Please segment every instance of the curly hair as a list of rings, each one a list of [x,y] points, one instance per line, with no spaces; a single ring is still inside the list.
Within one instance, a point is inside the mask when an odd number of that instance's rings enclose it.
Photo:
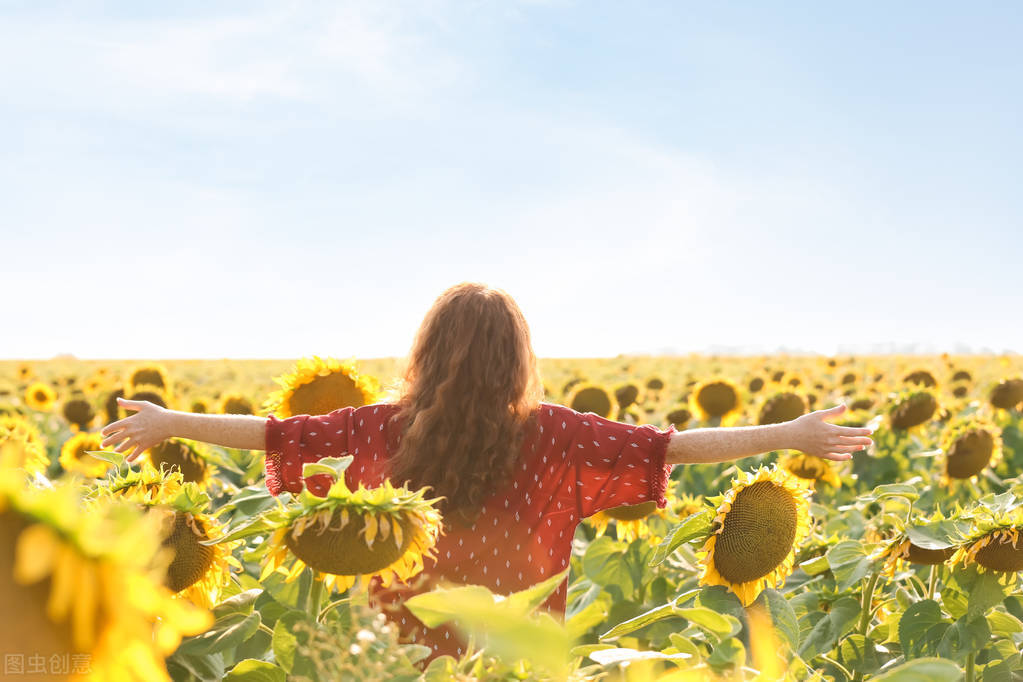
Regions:
[[[394,419],[402,433],[390,462],[392,480],[431,487],[432,493],[444,497],[440,507],[448,518],[456,516],[469,523],[477,516],[487,498],[508,478],[520,455],[521,445],[538,405],[542,386],[527,324],[517,304],[506,292],[479,284],[463,283],[447,289],[430,308],[416,335],[405,372],[403,388]]]

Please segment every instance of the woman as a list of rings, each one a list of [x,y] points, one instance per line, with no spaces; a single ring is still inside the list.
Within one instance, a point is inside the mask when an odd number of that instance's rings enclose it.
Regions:
[[[139,401],[119,400],[133,414],[102,429],[104,448],[117,443],[117,452],[132,450],[128,460],[173,435],[235,448],[266,451],[266,485],[272,494],[301,492],[303,485],[322,495],[330,480],[322,475],[302,480],[302,464],[348,453],[355,457],[345,476],[349,485],[378,486],[387,476],[395,483],[432,487],[431,495],[441,496],[446,529],[437,544],[437,562],[425,570],[416,585],[386,592],[374,588],[374,597],[388,609],[404,634],[432,647],[436,653],[461,654],[463,645],[447,627],[427,631],[401,605],[402,597],[444,581],[485,585],[499,594],[513,592],[557,574],[568,565],[574,531],[581,519],[602,510],[654,500],[661,506],[672,465],[724,461],[789,448],[834,460],[844,460],[871,443],[869,429],[836,426],[825,421],[843,413],[845,405],[810,413],[787,423],[726,429],[706,428],[679,432],[617,422],[540,401],[540,382],[528,327],[517,305],[507,293],[478,284],[460,284],[442,293],[425,317],[410,352],[403,390],[399,401],[337,410],[329,414],[286,418],[182,413]],[[563,583],[545,605],[551,612],[564,613],[567,583]]]

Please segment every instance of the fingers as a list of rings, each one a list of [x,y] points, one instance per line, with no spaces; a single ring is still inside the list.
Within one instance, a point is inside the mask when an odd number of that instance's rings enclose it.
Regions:
[[[833,461],[846,461],[852,458],[851,454],[831,452],[821,454],[820,457]]]
[[[816,412],[821,418],[826,420],[837,417],[844,413],[847,409],[845,403],[839,403],[839,404],[831,408],[820,410]]]
[[[107,436],[101,443],[101,448],[105,449],[114,444],[130,438],[130,434],[125,431],[120,431]]]
[[[874,432],[873,429],[861,427],[850,427],[833,425],[831,431],[833,433],[840,436],[869,436]]]
[[[126,457],[126,461],[130,463],[135,461],[142,453],[149,449],[148,446],[143,446],[142,444],[136,443],[135,445],[135,449],[132,454]]]
[[[846,445],[859,445],[865,447],[874,444],[871,438],[863,436],[850,437],[844,436],[840,436],[834,440],[835,443]]]
[[[129,448],[137,444],[132,438],[127,438],[114,449],[114,452],[124,454]]]
[[[108,436],[125,428],[130,418],[115,421],[101,429],[100,434],[104,436]]]
[[[120,397],[116,399],[119,404],[127,410],[137,411],[141,409],[145,406],[151,404],[147,401],[142,401],[128,400]]]

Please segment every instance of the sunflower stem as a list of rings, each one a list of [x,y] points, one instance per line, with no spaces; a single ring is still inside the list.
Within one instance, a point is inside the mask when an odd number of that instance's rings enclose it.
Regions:
[[[858,630],[861,635],[866,636],[871,618],[871,606],[873,594],[875,588],[880,574],[879,572],[874,572],[871,577],[863,594],[862,610],[862,614]]]
[[[936,585],[937,579],[937,565],[931,565],[927,591],[927,599],[933,600],[933,597]]]
[[[323,581],[314,575],[308,597],[306,608],[307,613],[314,619],[318,618],[320,610],[320,605],[323,587]]]
[[[967,658],[965,676],[966,682],[974,682],[975,678],[975,651],[971,651]]]
[[[351,598],[346,597],[330,603],[320,611],[317,620],[322,623],[328,613],[332,610],[349,602]]]

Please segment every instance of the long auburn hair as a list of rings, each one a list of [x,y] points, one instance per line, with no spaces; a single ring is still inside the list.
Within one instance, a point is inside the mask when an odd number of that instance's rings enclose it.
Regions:
[[[475,519],[486,500],[502,482],[507,481],[520,454],[521,444],[543,391],[528,326],[517,304],[506,292],[475,283],[461,283],[443,292],[427,313],[417,333],[407,363],[401,395],[394,419],[401,427],[401,437],[389,463],[392,481],[432,487],[432,494],[445,497],[439,506],[448,518],[458,515],[465,523]]]

